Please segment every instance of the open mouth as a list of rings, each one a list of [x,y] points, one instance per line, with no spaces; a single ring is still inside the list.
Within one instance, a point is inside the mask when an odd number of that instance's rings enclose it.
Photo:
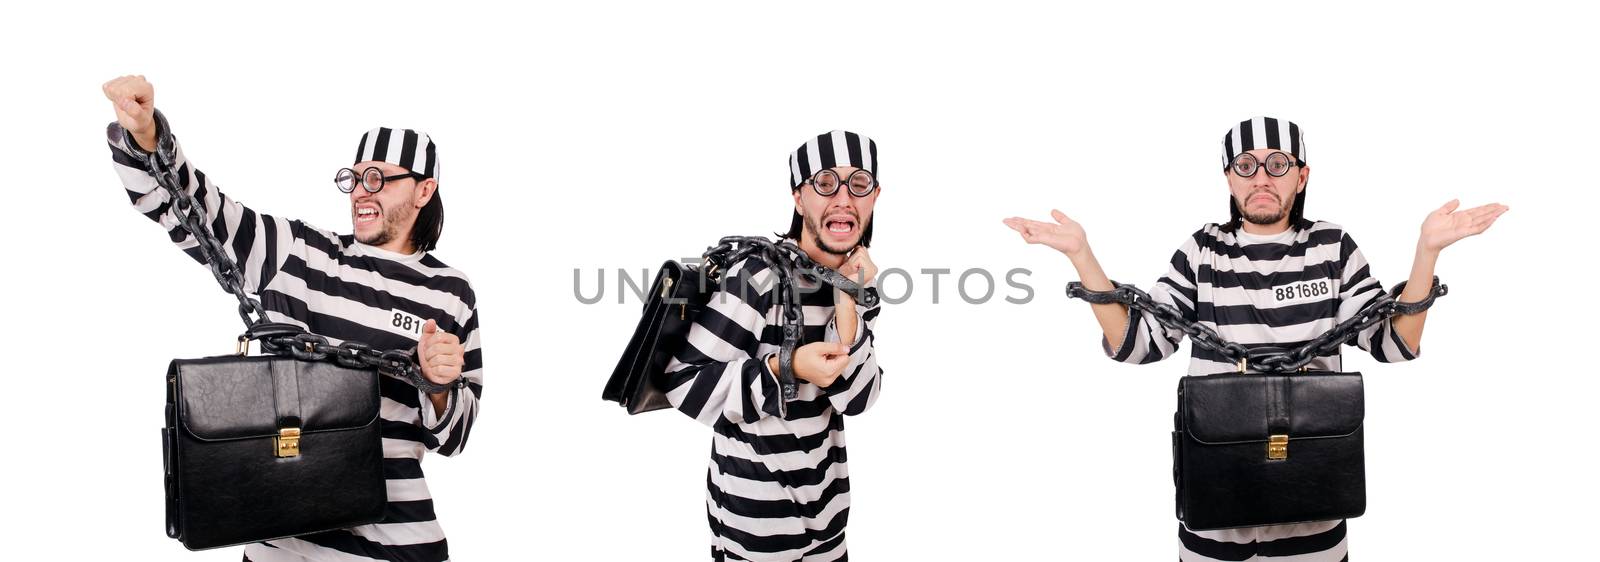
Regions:
[[[857,226],[857,222],[855,218],[849,215],[842,214],[829,217],[824,221],[824,227],[827,232],[833,235],[841,237],[848,236],[856,232]]]
[[[381,210],[376,204],[358,204],[353,211],[353,220],[356,225],[360,225],[372,223],[378,221],[381,216]]]

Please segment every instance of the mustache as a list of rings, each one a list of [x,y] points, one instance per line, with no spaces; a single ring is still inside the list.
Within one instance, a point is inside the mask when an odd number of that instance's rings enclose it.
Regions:
[[[825,219],[830,216],[841,214],[848,215],[858,223],[861,221],[859,212],[854,210],[846,210],[839,212],[827,212],[823,214],[822,218]]]
[[[1268,195],[1276,201],[1281,202],[1282,198],[1272,191],[1268,190],[1258,190],[1248,194],[1241,199],[1242,202],[1247,202],[1257,196],[1263,194]]]

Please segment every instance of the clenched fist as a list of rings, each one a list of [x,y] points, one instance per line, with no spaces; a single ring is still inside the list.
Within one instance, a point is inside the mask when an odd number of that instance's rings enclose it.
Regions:
[[[112,103],[119,123],[145,151],[155,151],[157,142],[157,133],[154,118],[154,87],[141,75],[127,75],[106,82],[102,87],[104,94]]]
[[[430,319],[424,325],[417,349],[418,362],[423,374],[428,380],[436,384],[447,385],[455,382],[461,375],[464,362],[464,349],[456,335],[439,331],[436,322]]]
[[[821,387],[828,387],[842,374],[849,361],[849,346],[843,343],[831,342],[813,342],[795,349],[793,360],[793,370],[796,377]],[[774,355],[769,359],[768,366],[773,373],[779,373],[778,357]]]
[[[855,248],[837,270],[842,275],[851,281],[855,281],[864,287],[876,279],[879,269],[871,259],[868,249],[863,246]]]

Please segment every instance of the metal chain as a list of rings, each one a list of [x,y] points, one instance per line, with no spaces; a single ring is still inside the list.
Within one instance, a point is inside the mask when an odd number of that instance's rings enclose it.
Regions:
[[[813,260],[791,240],[782,240],[775,242],[759,236],[729,236],[721,239],[718,245],[709,248],[701,257],[706,263],[724,269],[758,252],[762,253],[772,263],[784,263],[791,270],[806,278],[832,286],[848,294],[859,304],[869,307],[877,305],[879,297],[876,292],[864,290],[861,284],[844,276],[833,269],[817,263]]]
[[[147,157],[134,151],[135,157],[146,162],[158,184],[171,198],[171,211],[182,229],[196,241],[199,253],[221,287],[238,300],[238,314],[246,325],[246,331],[239,339],[241,356],[249,340],[260,340],[262,352],[293,357],[299,360],[332,362],[349,368],[368,369],[395,376],[426,392],[439,393],[466,385],[464,376],[446,385],[434,383],[425,377],[407,351],[377,350],[358,342],[346,341],[334,346],[325,338],[291,324],[268,322],[265,308],[245,291],[244,272],[228,255],[222,243],[208,228],[204,205],[182,187],[183,178],[177,160],[174,140],[164,116],[157,110],[155,117],[158,133],[157,149]],[[133,141],[125,134],[128,143]]]
[[[1316,338],[1295,348],[1259,347],[1252,349],[1228,341],[1213,328],[1185,318],[1175,306],[1155,301],[1150,295],[1133,286],[1113,282],[1115,289],[1108,291],[1090,291],[1079,282],[1070,282],[1066,290],[1068,298],[1080,298],[1092,304],[1122,303],[1134,310],[1150,313],[1157,322],[1168,328],[1184,332],[1196,346],[1216,353],[1239,365],[1242,373],[1249,365],[1261,372],[1285,373],[1301,369],[1321,355],[1335,352],[1365,329],[1397,315],[1418,313],[1429,308],[1438,297],[1448,294],[1448,288],[1435,276],[1427,298],[1415,303],[1401,303],[1396,300],[1407,284],[1402,282],[1386,293],[1382,293],[1353,316]]]
[[[774,295],[783,317],[783,341],[779,351],[779,382],[784,400],[794,399],[798,392],[793,372],[793,356],[802,339],[803,310],[800,290],[793,280],[795,275],[834,287],[850,295],[856,302],[868,307],[875,306],[878,301],[877,293],[812,260],[791,240],[772,241],[762,237],[731,236],[722,238],[717,245],[708,248],[702,256],[708,276],[715,281],[719,272],[724,272],[736,263],[756,255],[768,264],[776,277],[777,286]]]

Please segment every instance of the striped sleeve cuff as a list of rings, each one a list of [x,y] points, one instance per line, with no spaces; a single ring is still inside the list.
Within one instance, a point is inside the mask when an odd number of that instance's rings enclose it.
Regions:
[[[754,398],[760,401],[758,409],[765,414],[782,418],[786,416],[787,410],[787,402],[782,395],[780,378],[770,368],[770,358],[776,357],[777,353],[770,353],[759,358],[759,364],[756,368],[759,379],[751,390]],[[760,418],[746,419],[746,423],[753,423]]]
[[[1371,345],[1374,358],[1385,363],[1391,363],[1404,362],[1416,359],[1421,354],[1416,350],[1412,349],[1401,335],[1393,327],[1393,317],[1379,324],[1379,329],[1375,334]]]
[[[1114,351],[1103,334],[1101,341],[1103,350],[1106,355],[1114,360],[1121,362],[1128,362],[1131,355],[1133,346],[1130,344],[1136,340],[1140,318],[1139,312],[1130,307],[1128,311],[1127,326],[1119,346]]]
[[[442,414],[436,414],[430,395],[425,391],[418,389],[418,394],[421,401],[421,421],[424,428],[431,433],[441,437],[448,433],[452,421],[459,417],[457,404],[460,387],[452,387],[448,393],[446,400],[446,406]]]

